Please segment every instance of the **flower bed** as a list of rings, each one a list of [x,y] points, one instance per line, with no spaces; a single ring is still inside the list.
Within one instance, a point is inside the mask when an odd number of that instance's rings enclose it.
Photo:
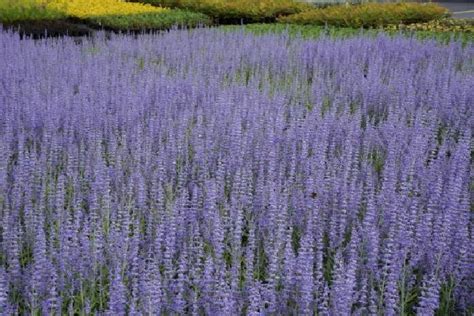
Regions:
[[[20,40],[16,33],[0,32],[0,69],[0,301],[0,315],[86,314],[201,315],[315,315],[385,314],[454,315],[473,314],[473,219],[470,207],[473,83],[472,46],[453,41],[447,45],[382,35],[371,38],[360,36],[343,40],[323,37],[316,41],[289,38],[288,34],[256,36],[242,32],[225,33],[218,30],[172,31],[160,34],[83,39],[80,45],[70,38],[40,41]]]
[[[70,30],[76,29],[80,26],[73,24],[86,24],[90,27],[121,31],[139,31],[161,29],[168,29],[174,26],[193,27],[199,25],[207,25],[211,23],[210,19],[203,14],[158,7],[147,4],[125,2],[117,0],[22,0],[18,2],[7,0],[0,5],[0,22],[7,26],[19,26],[24,30],[34,30],[34,34],[43,33],[47,30],[53,31],[63,26],[63,34],[68,34]],[[36,32],[41,25],[46,28]]]
[[[100,16],[115,15],[124,15],[122,16],[130,15],[152,13],[161,13],[167,10],[167,9],[139,3],[131,3],[118,0],[98,0],[100,1],[92,0],[50,0],[48,4],[48,8],[62,12],[69,16],[86,19]]]

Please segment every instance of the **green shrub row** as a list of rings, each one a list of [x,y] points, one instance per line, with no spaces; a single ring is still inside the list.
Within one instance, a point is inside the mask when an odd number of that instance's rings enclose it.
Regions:
[[[201,13],[186,11],[176,9],[160,13],[147,13],[127,15],[113,15],[93,17],[86,20],[88,24],[94,27],[101,27],[105,29],[119,31],[140,31],[169,29],[174,26],[190,28],[198,26],[206,26],[211,24],[211,21],[209,17]]]
[[[422,23],[441,18],[447,15],[448,10],[436,4],[429,3],[425,4],[421,3],[367,3],[369,4],[351,5],[337,5],[324,8],[314,9],[280,18],[278,22],[313,25],[324,25],[359,28],[362,27],[379,27],[394,24],[401,24]]]
[[[62,12],[49,8],[45,5],[39,4],[37,0],[0,0],[0,23],[7,24],[13,23],[17,21],[47,20],[48,21],[52,20],[63,19],[67,16]]]
[[[275,22],[278,17],[302,12],[312,9],[311,5],[291,0],[133,0],[131,1],[146,3],[158,6],[163,6],[167,7],[184,9],[205,14],[211,17],[216,23],[223,24],[227,24],[259,22]]]
[[[419,40],[436,40],[442,43],[448,43],[452,41],[459,41],[465,44],[474,42],[474,33],[468,32],[440,32],[436,30],[419,30],[413,31],[407,28],[403,29],[383,28],[385,29],[359,29],[344,27],[309,25],[275,23],[276,24],[250,24],[242,26],[232,25],[222,26],[221,30],[225,32],[238,32],[242,31],[258,35],[275,34],[286,33],[291,37],[300,37],[308,39],[313,39],[325,36],[333,38],[348,38],[362,35],[365,36],[376,36],[382,33],[392,36],[400,36],[413,37]],[[446,23],[458,23],[457,21],[451,22],[446,20]],[[464,21],[463,24],[467,24],[470,22]]]

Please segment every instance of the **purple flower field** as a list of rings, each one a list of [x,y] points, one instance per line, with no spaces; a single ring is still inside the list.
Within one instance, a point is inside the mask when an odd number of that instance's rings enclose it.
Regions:
[[[0,293],[0,315],[372,315],[471,315],[474,310],[474,248],[472,198],[474,77],[474,44],[447,43],[386,36],[307,40],[286,34],[257,36],[244,33],[205,29],[150,35],[101,35],[76,43],[74,39],[20,40],[18,35],[0,30]]]

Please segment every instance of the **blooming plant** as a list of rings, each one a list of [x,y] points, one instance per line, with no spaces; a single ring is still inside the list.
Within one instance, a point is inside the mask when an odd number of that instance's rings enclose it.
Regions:
[[[155,7],[148,4],[132,3],[119,0],[102,0],[98,1],[92,0],[49,0],[48,7],[54,10],[65,12],[67,15],[82,18],[88,18],[107,15],[127,15],[149,13],[158,13],[166,10],[165,8]]]
[[[474,250],[470,184],[474,91],[474,46],[453,41],[447,44],[381,35],[346,39],[320,38],[316,41],[281,34],[257,36],[245,33],[203,29],[150,35],[96,37],[77,43],[73,39],[21,40],[17,34],[0,31],[0,65],[0,310],[0,314],[219,315],[461,315],[473,312]]]
[[[11,22],[25,20],[50,20],[59,19],[67,17],[74,17],[83,19],[107,16],[121,16],[147,14],[166,13],[170,11],[169,9],[153,6],[146,4],[125,2],[120,0],[101,0],[97,1],[93,0],[0,0],[0,22],[6,23]]]
[[[207,25],[213,23],[209,17],[201,13],[159,7],[148,4],[132,3],[116,0],[22,0],[18,1],[8,0],[0,0],[0,22],[7,27],[13,26],[28,34],[44,35],[45,31],[49,33],[70,34],[77,30],[75,34],[85,27],[118,31],[137,31],[160,30],[176,27],[191,27]],[[91,29],[82,31],[86,33]]]

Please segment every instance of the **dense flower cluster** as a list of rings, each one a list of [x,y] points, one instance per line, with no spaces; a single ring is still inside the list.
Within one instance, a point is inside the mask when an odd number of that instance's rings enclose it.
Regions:
[[[98,16],[115,15],[141,14],[146,13],[158,13],[164,11],[166,9],[145,4],[135,3],[130,3],[119,0],[102,0],[98,1],[92,0],[47,0],[47,7],[50,9],[63,12],[69,16],[81,18],[88,18]],[[40,2],[45,0],[36,0]]]
[[[0,70],[0,313],[146,315],[170,314],[215,315],[336,315],[461,314],[473,308],[474,267],[470,184],[474,91],[473,46],[453,42],[448,45],[382,36],[341,40],[323,38],[317,41],[289,38],[288,34],[256,36],[237,32],[224,33],[217,30],[195,30],[154,35],[98,37],[78,42],[71,39],[21,41],[15,33],[0,33]]]

